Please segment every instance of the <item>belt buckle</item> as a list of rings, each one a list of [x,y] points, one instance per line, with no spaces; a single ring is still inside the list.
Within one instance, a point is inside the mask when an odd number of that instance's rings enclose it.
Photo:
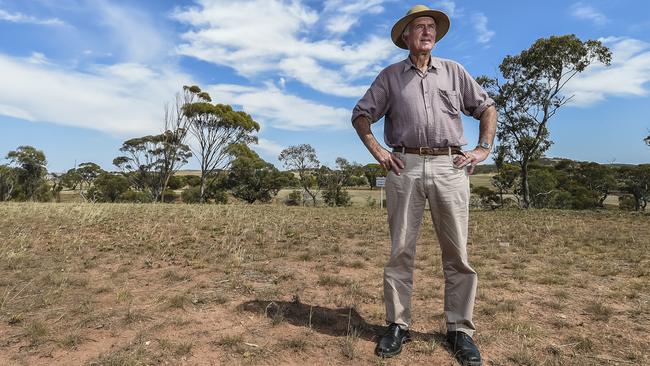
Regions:
[[[427,155],[426,150],[427,149],[429,148],[427,147],[419,147],[419,155]],[[424,153],[423,151],[424,149]]]

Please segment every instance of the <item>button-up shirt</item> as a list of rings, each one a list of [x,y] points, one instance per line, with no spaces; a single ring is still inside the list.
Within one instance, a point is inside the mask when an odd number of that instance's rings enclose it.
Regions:
[[[382,70],[365,94],[353,108],[352,121],[364,115],[372,124],[385,116],[384,137],[386,145],[393,147],[442,147],[466,145],[460,113],[479,119],[484,110],[495,103],[484,90],[461,65],[456,62],[431,56],[427,71],[423,72],[415,66],[408,57],[403,61],[393,64]]]

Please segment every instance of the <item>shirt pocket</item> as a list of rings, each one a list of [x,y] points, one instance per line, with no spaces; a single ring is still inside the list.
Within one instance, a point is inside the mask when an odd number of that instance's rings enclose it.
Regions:
[[[440,106],[441,111],[447,114],[455,117],[459,116],[460,110],[460,104],[459,95],[457,91],[453,90],[444,90],[440,89],[438,92],[439,101],[438,105]]]

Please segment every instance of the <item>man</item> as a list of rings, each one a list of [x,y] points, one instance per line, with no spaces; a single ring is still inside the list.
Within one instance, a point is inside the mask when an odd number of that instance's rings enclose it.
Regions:
[[[388,172],[386,186],[388,217],[392,246],[390,258],[384,270],[384,293],[388,330],[377,345],[377,354],[383,358],[400,354],[403,342],[409,340],[410,310],[416,240],[427,199],[431,209],[431,215],[441,249],[445,286],[444,308],[447,326],[447,339],[454,354],[463,365],[481,365],[480,354],[471,337],[475,330],[472,316],[478,276],[468,263],[466,246],[468,229],[469,175],[477,164],[488,157],[495,136],[497,115],[494,102],[461,65],[455,62],[430,56],[433,46],[449,31],[450,19],[442,12],[419,5],[412,8],[392,27],[391,38],[398,47],[409,50],[409,57],[384,69],[354,108],[352,117],[353,125],[369,152]],[[467,144],[464,138],[460,112],[480,120],[480,135],[477,148],[462,153],[460,147]],[[384,135],[385,141],[392,151],[382,148],[371,132],[370,125],[385,116]]]

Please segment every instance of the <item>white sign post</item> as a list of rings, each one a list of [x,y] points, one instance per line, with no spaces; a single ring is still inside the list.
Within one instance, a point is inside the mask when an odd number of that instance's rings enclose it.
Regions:
[[[380,187],[380,209],[383,209],[383,187],[385,187],[385,185],[386,177],[377,177],[376,180],[376,187]]]

